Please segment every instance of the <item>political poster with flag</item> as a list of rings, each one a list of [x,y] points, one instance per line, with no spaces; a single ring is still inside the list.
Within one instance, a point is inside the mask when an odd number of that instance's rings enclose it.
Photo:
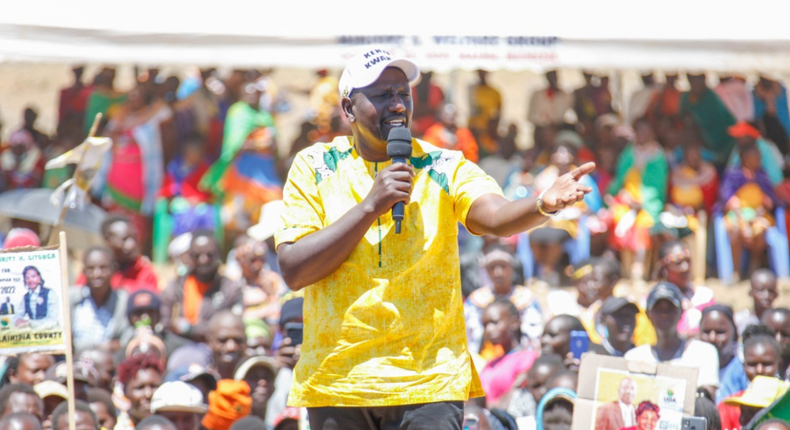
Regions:
[[[25,247],[0,252],[0,355],[10,355],[31,352],[64,352],[66,343],[64,328],[64,295],[62,265],[62,250],[59,246],[41,248]]]

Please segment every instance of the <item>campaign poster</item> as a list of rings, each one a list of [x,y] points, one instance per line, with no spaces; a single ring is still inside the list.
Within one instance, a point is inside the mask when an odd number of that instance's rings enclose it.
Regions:
[[[579,372],[579,382],[577,388],[577,397],[574,402],[572,430],[681,430],[683,417],[693,415],[698,369],[666,363],[656,363],[626,360],[620,357],[612,357],[587,353],[582,356]]]
[[[687,380],[663,376],[636,374],[621,370],[598,369],[595,392],[596,407],[591,418],[595,430],[618,430],[625,429],[648,430],[680,430],[682,421]]]
[[[29,352],[65,352],[62,273],[59,248],[50,248],[4,252],[0,252],[0,355],[10,355]]]

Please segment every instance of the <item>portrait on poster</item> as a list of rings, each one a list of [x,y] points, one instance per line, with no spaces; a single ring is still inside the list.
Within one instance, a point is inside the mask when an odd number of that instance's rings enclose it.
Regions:
[[[594,430],[679,430],[681,426],[687,386],[687,380],[682,378],[632,373],[626,371],[613,369],[598,369],[595,388],[595,406],[592,411],[591,422]]]
[[[62,307],[63,302],[61,265],[58,248],[43,250],[0,253],[0,354],[12,354],[35,351],[46,352],[63,351],[65,347]]]

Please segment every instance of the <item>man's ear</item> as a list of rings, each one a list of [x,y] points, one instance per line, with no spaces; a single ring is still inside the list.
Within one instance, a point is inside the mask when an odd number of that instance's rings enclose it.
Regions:
[[[352,100],[348,97],[344,97],[341,101],[341,106],[342,110],[346,117],[349,122],[352,123],[356,120],[353,111],[353,104]]]

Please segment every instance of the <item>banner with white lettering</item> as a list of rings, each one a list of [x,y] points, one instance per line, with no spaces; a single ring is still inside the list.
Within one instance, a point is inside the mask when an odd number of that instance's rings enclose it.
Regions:
[[[58,352],[65,351],[63,303],[63,292],[60,256],[57,246],[48,248],[30,248],[30,250],[12,250],[0,253],[0,355],[34,352]]]

